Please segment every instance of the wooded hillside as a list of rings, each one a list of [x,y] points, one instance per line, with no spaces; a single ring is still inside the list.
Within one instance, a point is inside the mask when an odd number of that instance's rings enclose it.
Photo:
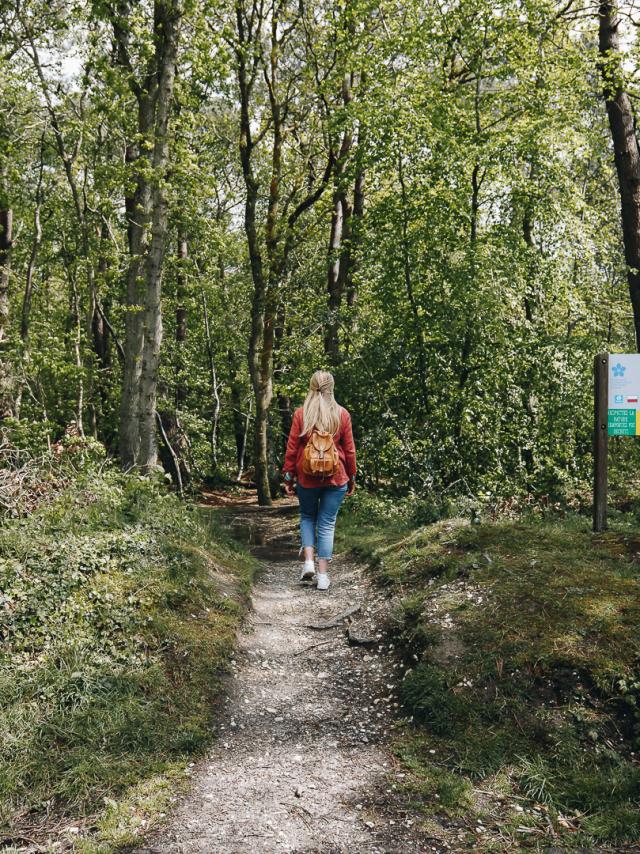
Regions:
[[[4,435],[14,447],[40,450],[70,431],[96,438],[128,468],[153,469],[158,454],[176,482],[205,477],[255,479],[261,504],[270,502],[293,408],[301,403],[311,371],[321,366],[335,371],[337,398],[353,412],[364,481],[423,492],[446,489],[501,496],[519,492],[557,494],[589,481],[592,355],[599,350],[629,351],[640,337],[640,162],[637,133],[637,48],[632,11],[607,4],[462,0],[453,3],[352,0],[336,3],[193,0],[82,0],[72,3],[25,0],[3,6],[0,36],[0,408]]]

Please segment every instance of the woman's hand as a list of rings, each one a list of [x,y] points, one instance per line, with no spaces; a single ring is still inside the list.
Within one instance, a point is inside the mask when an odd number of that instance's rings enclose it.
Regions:
[[[356,484],[355,480],[350,480],[348,486],[347,493],[346,491],[346,496],[352,496],[355,491]]]
[[[295,495],[294,483],[291,481],[284,481],[284,489],[287,496],[291,497]]]

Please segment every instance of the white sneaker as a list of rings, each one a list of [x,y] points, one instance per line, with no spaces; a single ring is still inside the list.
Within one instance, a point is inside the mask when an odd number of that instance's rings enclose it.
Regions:
[[[325,574],[318,573],[317,578],[317,590],[327,590],[330,585],[330,580],[328,574],[324,573]]]
[[[305,560],[303,568],[300,577],[300,581],[305,581],[311,579],[315,573],[315,563],[312,559],[310,560]]]

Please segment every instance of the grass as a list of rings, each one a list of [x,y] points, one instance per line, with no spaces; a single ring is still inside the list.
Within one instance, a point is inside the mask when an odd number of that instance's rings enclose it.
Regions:
[[[210,513],[177,499],[147,480],[108,471],[86,473],[51,502],[25,517],[8,521],[0,532],[0,780],[0,845],[18,844],[21,838],[45,839],[53,828],[74,839],[76,850],[106,852],[131,845],[167,806],[177,783],[188,778],[188,762],[211,741],[216,703],[251,581],[255,563],[218,528]]]
[[[387,515],[376,503],[369,509],[364,496],[341,516],[339,547],[348,545],[369,562],[374,578],[399,600],[394,641],[405,659],[401,696],[408,719],[399,736],[396,750],[410,772],[404,789],[407,799],[443,816],[464,816],[463,826],[473,835],[476,821],[486,819],[475,846],[487,851],[506,838],[519,845],[549,844],[552,832],[568,846],[629,843],[640,839],[640,545],[634,516],[617,516],[612,532],[596,536],[590,532],[589,521],[580,515],[523,517],[471,524],[467,519],[450,519],[415,528],[403,514]],[[487,813],[487,791],[493,801]]]

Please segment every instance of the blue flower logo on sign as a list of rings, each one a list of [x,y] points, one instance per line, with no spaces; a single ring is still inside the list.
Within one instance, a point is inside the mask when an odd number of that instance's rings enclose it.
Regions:
[[[618,404],[625,402],[622,394],[616,394],[615,397],[615,403]]]
[[[616,365],[612,366],[612,372],[614,377],[624,377],[625,372],[627,368],[618,362]]]

